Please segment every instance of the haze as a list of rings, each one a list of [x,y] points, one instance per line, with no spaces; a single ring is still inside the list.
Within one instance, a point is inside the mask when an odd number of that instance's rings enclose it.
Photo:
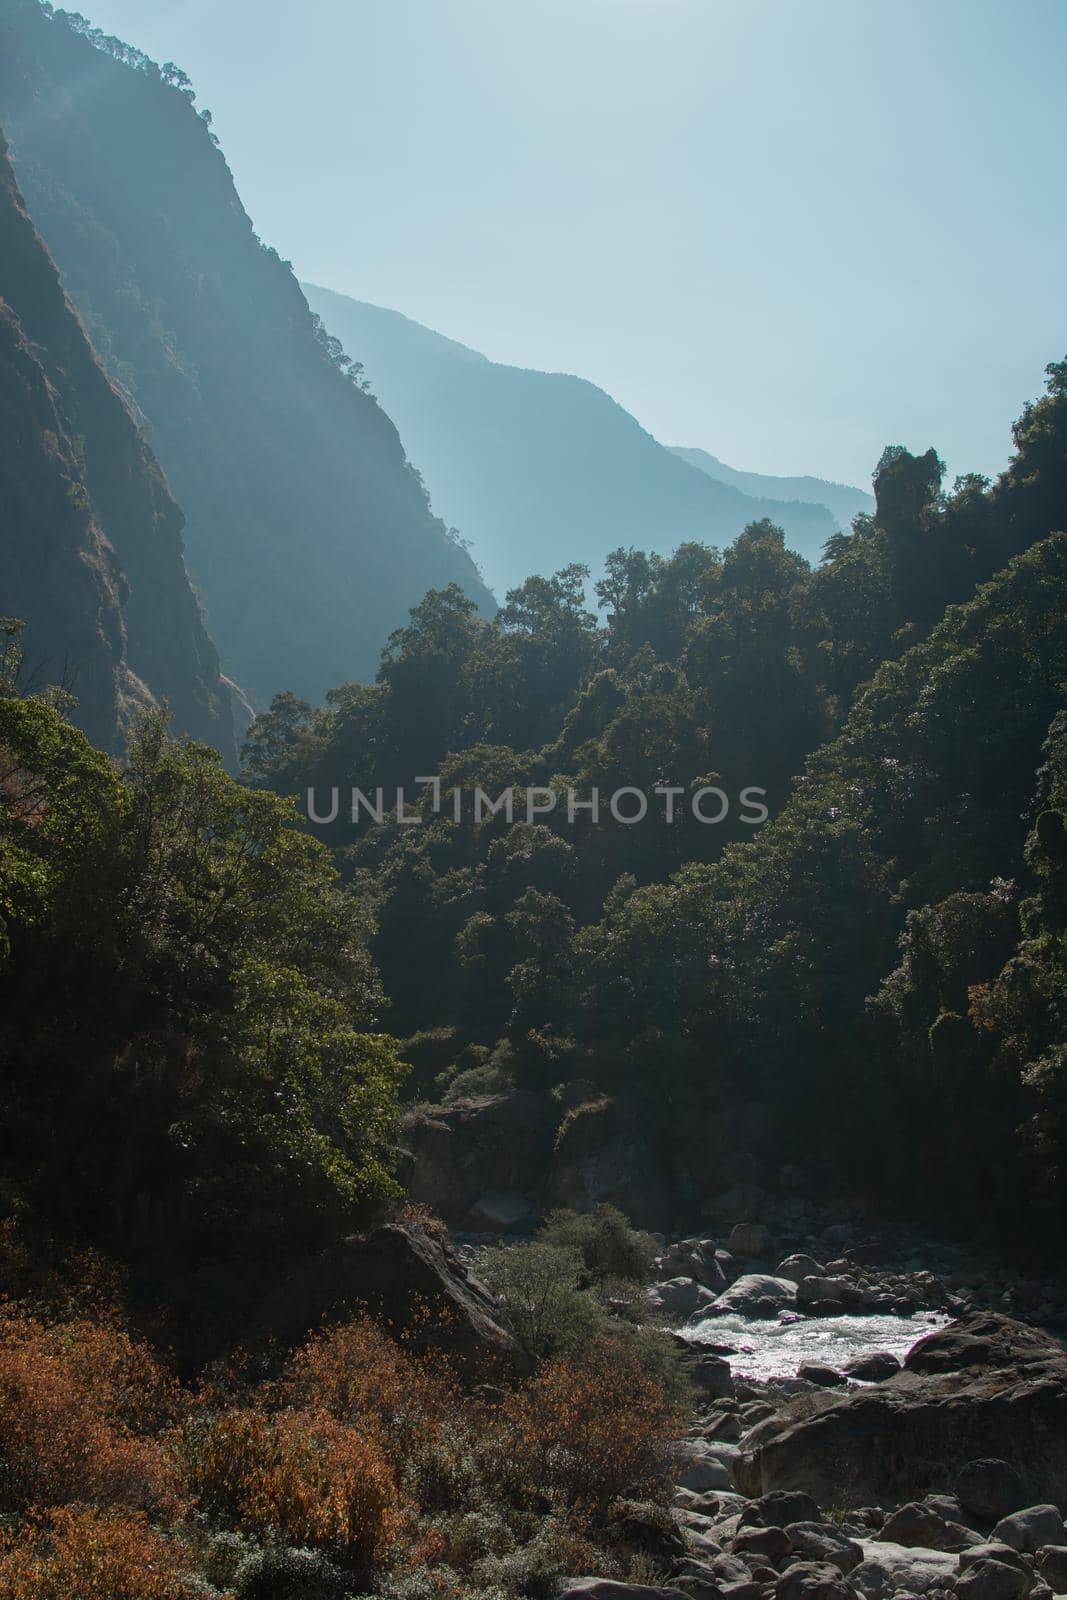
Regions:
[[[244,0],[98,0],[92,21],[188,71],[215,125],[256,228],[305,278],[400,311],[503,362],[578,373],[604,386],[663,442],[703,447],[740,467],[866,482],[885,442],[937,447],[953,472],[998,470],[1009,456],[1009,420],[1041,387],[1044,364],[1067,350],[1062,282],[1067,228],[1063,189],[1064,110],[1060,84],[1067,19],[1061,0],[937,0],[814,0],[506,0],[306,0],[297,8]]]

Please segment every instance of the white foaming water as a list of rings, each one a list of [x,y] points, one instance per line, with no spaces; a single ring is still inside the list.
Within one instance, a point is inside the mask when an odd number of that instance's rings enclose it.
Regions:
[[[951,1320],[940,1312],[924,1311],[905,1317],[893,1315],[843,1315],[835,1317],[803,1318],[792,1322],[747,1319],[738,1315],[711,1317],[678,1330],[684,1337],[733,1346],[738,1353],[727,1357],[734,1375],[759,1379],[795,1378],[799,1364],[813,1360],[839,1369],[854,1357],[876,1351],[889,1351],[901,1360],[919,1339]]]

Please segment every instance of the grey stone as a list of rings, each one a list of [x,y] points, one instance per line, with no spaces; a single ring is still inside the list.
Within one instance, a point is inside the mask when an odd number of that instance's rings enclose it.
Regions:
[[[995,1458],[984,1458],[966,1463],[957,1475],[954,1487],[962,1508],[983,1522],[994,1523],[1018,1510],[1025,1504],[1026,1494],[1020,1473],[1006,1461]]]
[[[1062,1515],[1054,1504],[1032,1506],[1001,1519],[992,1531],[994,1540],[1021,1551],[1034,1553],[1045,1545],[1060,1545],[1067,1542],[1067,1532]]]

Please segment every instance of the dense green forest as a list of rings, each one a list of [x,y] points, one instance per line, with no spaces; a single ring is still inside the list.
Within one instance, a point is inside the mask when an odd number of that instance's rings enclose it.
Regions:
[[[619,549],[596,585],[605,620],[585,610],[583,569],[527,581],[488,622],[454,588],[431,593],[390,641],[374,684],[340,686],[319,709],[285,694],[255,723],[245,751],[250,781],[296,797],[334,785],[391,788],[439,772],[444,787],[497,795],[509,784],[555,787],[764,787],[774,819],[756,835],[733,814],[719,827],[700,826],[685,809],[635,825],[568,823],[564,807],[530,822],[435,813],[424,790],[422,825],[339,821],[322,831],[370,922],[393,1029],[414,1069],[408,1092],[422,1097],[586,1081],[639,1099],[646,1119],[682,1148],[692,1105],[755,1096],[771,1103],[783,1153],[813,1145],[888,1204],[935,1203],[947,1224],[1010,1227],[1022,1211],[1058,1227],[1063,1201],[1062,713],[1067,656],[1067,366],[1053,365],[1047,391],[1015,424],[1015,458],[995,484],[967,476],[946,491],[938,455],[887,448],[875,474],[876,511],[829,541],[825,563],[812,571],[769,523],[752,525],[725,552],[686,544],[669,559]]]

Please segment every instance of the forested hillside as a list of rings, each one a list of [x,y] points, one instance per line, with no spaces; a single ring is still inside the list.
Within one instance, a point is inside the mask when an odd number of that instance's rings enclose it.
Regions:
[[[602,389],[576,376],[527,370],[497,363],[396,313],[305,283],[309,303],[362,366],[372,389],[397,423],[412,460],[424,476],[435,510],[472,542],[472,553],[498,597],[530,575],[548,576],[560,566],[577,560],[597,571],[614,547],[634,545],[665,557],[684,541],[726,544],[750,522],[767,516],[786,531],[788,545],[815,563],[836,523],[824,506],[802,503],[789,494],[764,500],[708,477],[668,451]]]
[[[314,320],[287,263],[257,239],[206,119],[196,114],[188,81],[172,63],[161,69],[135,50],[36,0],[2,0],[0,7],[0,115],[26,202],[102,360],[147,423],[153,446],[185,516],[189,567],[226,672],[262,702],[285,685],[316,696],[353,671],[370,674],[384,640],[428,586],[457,582],[485,609],[493,605],[469,558],[432,514],[392,423],[359,383]]]
[[[968,477],[944,492],[939,459],[888,448],[875,475],[876,512],[829,542],[827,563],[812,573],[769,524],[754,524],[722,555],[685,545],[669,560],[617,551],[597,589],[608,610],[603,629],[584,608],[581,570],[526,583],[491,622],[478,619],[456,591],[429,595],[390,643],[374,686],[340,688],[322,710],[283,696],[254,727],[247,753],[252,776],[290,793],[354,782],[366,791],[439,771],[444,786],[575,788],[674,785],[683,797],[711,782],[735,798],[746,784],[764,787],[773,821],[756,835],[735,806],[719,827],[699,825],[682,799],[672,823],[653,811],[640,825],[568,823],[564,805],[531,821],[433,815],[425,794],[423,825],[339,821],[328,832],[377,922],[374,947],[421,1093],[585,1082],[638,1101],[673,1156],[674,1193],[715,1182],[686,1143],[694,1107],[758,1098],[771,1107],[784,1154],[800,1140],[897,1205],[936,1186],[941,1214],[976,1225],[1052,1203],[1059,1216],[1063,1074],[1062,949],[1058,804],[1067,637],[1067,395],[1059,365],[1044,396],[1018,421],[1014,462],[995,484]],[[930,1155],[951,1126],[952,1154]]]
[[[236,756],[230,689],[220,678],[218,657],[203,625],[183,564],[182,516],[123,401],[102,370],[21,199],[0,133],[0,556],[0,613],[27,628],[20,647],[25,687],[66,689],[76,695],[74,718],[96,744],[119,753],[136,710],[166,699],[178,728]]]

